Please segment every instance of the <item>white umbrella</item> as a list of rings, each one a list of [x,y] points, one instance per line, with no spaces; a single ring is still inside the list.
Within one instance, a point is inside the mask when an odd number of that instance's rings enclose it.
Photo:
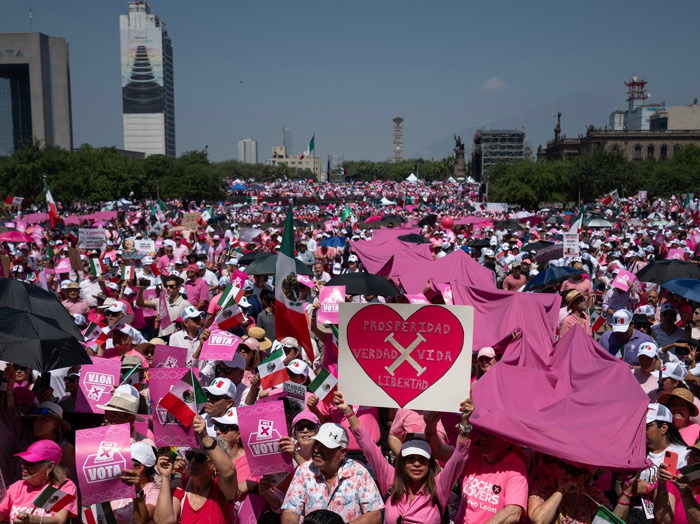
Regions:
[[[597,218],[589,221],[586,225],[586,227],[603,228],[612,228],[613,226],[609,221],[602,219]]]

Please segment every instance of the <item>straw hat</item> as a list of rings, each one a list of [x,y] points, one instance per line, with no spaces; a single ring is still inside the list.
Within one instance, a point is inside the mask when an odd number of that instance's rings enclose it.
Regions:
[[[96,405],[97,408],[107,411],[113,411],[132,414],[135,415],[137,421],[142,422],[146,419],[137,414],[139,406],[139,399],[130,394],[118,391],[115,392],[112,397],[106,405]]]
[[[698,416],[699,412],[698,407],[693,403],[694,396],[688,389],[682,388],[674,388],[670,393],[668,392],[661,395],[658,400],[658,403],[662,404],[668,407],[673,397],[678,397],[686,401],[690,406],[690,416],[694,417]]]

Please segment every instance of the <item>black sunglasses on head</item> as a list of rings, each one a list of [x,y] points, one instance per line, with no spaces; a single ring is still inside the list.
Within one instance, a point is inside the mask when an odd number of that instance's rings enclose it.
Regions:
[[[206,462],[207,455],[203,453],[190,450],[185,452],[185,457],[188,462],[192,462],[193,461],[199,464]]]

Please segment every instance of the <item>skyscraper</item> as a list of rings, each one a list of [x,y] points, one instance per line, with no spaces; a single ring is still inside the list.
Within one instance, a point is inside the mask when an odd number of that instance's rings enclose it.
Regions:
[[[257,155],[257,141],[253,140],[249,137],[238,141],[238,158],[239,162],[247,164],[258,164]]]
[[[71,108],[70,71],[68,44],[64,38],[35,33],[0,33],[0,155],[10,155],[22,144],[37,138],[48,144],[71,150],[73,145]]]
[[[124,138],[124,149],[142,152],[147,155],[164,154],[172,157],[176,156],[175,137],[173,62],[172,44],[162,21],[155,15],[151,14],[149,4],[144,0],[129,0],[129,14],[120,16],[121,60]]]

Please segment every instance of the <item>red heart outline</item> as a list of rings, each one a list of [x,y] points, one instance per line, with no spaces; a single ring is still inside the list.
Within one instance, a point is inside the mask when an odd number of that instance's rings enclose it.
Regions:
[[[373,305],[363,308],[351,317],[347,325],[347,344],[354,359],[369,379],[386,392],[388,396],[402,408],[415,399],[445,376],[463,350],[465,336],[464,329],[459,319],[448,309],[437,305],[423,306],[404,320],[399,312],[386,305]],[[386,368],[392,366],[400,355],[399,350],[389,341],[384,340],[391,332],[397,345],[403,348],[409,348],[412,343],[419,342],[410,354],[419,366],[426,369],[418,377],[418,372],[407,359],[402,362],[395,368],[393,378]],[[441,326],[441,334],[428,333],[429,324]],[[449,326],[450,330],[449,335],[442,335],[443,326]],[[398,330],[388,329],[389,323]],[[440,360],[436,360],[440,354],[444,357]],[[419,335],[426,339],[420,342]],[[373,322],[376,330],[371,330]]]

